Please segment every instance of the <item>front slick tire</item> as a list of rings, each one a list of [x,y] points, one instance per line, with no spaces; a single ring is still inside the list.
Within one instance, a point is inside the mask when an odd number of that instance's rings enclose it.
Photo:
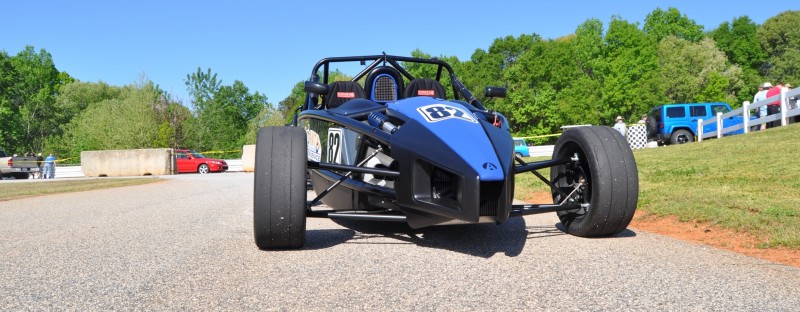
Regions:
[[[589,206],[578,210],[561,211],[557,213],[567,233],[582,237],[598,237],[614,235],[626,229],[630,222],[636,209],[638,198],[638,172],[632,152],[622,135],[613,128],[602,126],[568,128],[559,138],[554,148],[553,159],[561,159],[570,158],[577,154],[579,162],[551,167],[551,181],[565,194],[571,194],[580,180],[585,182],[584,187],[577,192],[576,201]],[[553,191],[554,202],[559,203],[563,200],[562,195]]]
[[[256,245],[261,249],[296,249],[302,247],[305,239],[306,219],[306,173],[307,157],[306,134],[302,127],[267,127],[259,129],[257,137],[254,183],[254,231]]]

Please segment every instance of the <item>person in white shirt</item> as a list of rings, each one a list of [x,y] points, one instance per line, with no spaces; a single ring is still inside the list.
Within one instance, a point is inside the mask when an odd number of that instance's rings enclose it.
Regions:
[[[624,137],[626,134],[626,126],[621,115],[616,117],[616,122],[613,128],[620,132]]]
[[[766,82],[758,87],[759,91],[754,95],[753,103],[759,102],[767,98],[767,92],[772,86],[770,82]],[[758,118],[767,116],[767,106],[766,105],[759,107],[756,113]],[[766,129],[766,124],[760,124],[760,130]]]

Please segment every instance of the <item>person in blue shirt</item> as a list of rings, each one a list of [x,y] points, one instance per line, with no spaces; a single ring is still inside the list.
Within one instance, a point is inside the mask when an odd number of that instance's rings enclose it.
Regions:
[[[44,170],[45,178],[50,179],[54,178],[55,170],[55,161],[56,159],[53,154],[49,154],[45,159],[44,164]]]

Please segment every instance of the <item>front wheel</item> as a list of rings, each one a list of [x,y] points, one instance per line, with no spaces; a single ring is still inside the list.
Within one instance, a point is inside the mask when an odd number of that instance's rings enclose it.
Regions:
[[[301,248],[304,244],[306,224],[306,179],[307,155],[306,134],[303,128],[286,126],[287,127],[267,127],[259,129],[257,137],[254,182],[254,226],[255,242],[260,249],[292,249]]]
[[[632,219],[638,200],[638,173],[634,157],[630,148],[621,134],[612,128],[603,126],[574,127],[564,132],[558,140],[554,148],[553,159],[573,159],[569,163],[551,167],[551,180],[561,192],[553,191],[554,203],[568,202],[581,204],[581,208],[557,213],[568,234],[584,237],[594,237],[614,235],[626,229]]]
[[[206,174],[210,172],[209,166],[206,164],[200,164],[198,167],[197,172],[201,174]]]

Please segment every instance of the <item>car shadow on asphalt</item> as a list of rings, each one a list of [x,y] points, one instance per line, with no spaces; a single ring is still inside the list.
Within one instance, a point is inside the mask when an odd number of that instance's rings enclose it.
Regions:
[[[311,250],[324,249],[344,243],[354,238],[356,232],[350,229],[325,229],[323,230],[307,230],[305,236],[305,242],[303,250]]]
[[[602,237],[588,238],[589,239],[599,239],[620,238],[624,238],[635,237],[637,236],[636,232],[635,232],[630,229],[626,229],[621,232],[614,235]],[[563,224],[559,222],[554,225],[557,230],[565,234],[568,234],[566,228]]]
[[[338,224],[350,230],[309,230],[306,235],[306,248],[316,249],[330,247],[340,243],[397,244],[414,244],[421,247],[443,249],[484,258],[488,258],[500,253],[510,257],[516,257],[521,253],[527,241],[533,239],[539,239],[566,234],[553,226],[527,226],[524,218],[514,218],[501,225],[491,224],[474,224],[435,226],[418,229],[413,229],[405,223],[399,222],[381,222],[342,220],[333,220]],[[372,238],[389,238],[394,241],[376,240]]]

